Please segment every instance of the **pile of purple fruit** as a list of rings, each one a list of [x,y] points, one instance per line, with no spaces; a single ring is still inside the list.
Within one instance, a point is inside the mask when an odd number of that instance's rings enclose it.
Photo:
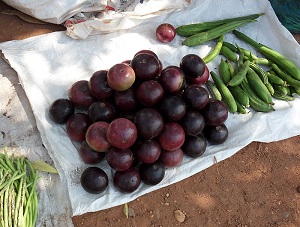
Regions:
[[[90,193],[102,193],[108,186],[108,176],[101,167],[101,162],[106,161],[113,170],[113,185],[122,192],[134,192],[142,182],[149,185],[156,185],[163,180],[166,168],[173,168],[181,164],[184,156],[192,158],[197,158],[204,154],[208,144],[221,144],[228,138],[228,129],[224,123],[228,117],[228,109],[224,103],[210,97],[208,92],[204,86],[209,77],[209,71],[206,65],[198,55],[188,54],[182,57],[178,66],[172,65],[164,68],[158,56],[152,50],[141,50],[134,55],[132,59],[114,65],[107,70],[96,71],[88,80],[80,80],[71,85],[68,92],[68,97],[55,100],[49,107],[49,117],[55,123],[65,125],[66,133],[70,139],[79,145],[77,150],[83,162],[92,166],[87,167],[81,174],[81,184],[84,190]]]

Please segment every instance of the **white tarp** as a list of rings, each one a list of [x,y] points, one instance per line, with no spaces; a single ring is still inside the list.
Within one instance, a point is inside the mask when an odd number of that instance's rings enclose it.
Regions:
[[[275,111],[268,113],[258,113],[252,111],[246,115],[230,114],[226,124],[230,132],[228,140],[224,144],[215,146],[208,146],[204,155],[196,160],[185,157],[181,166],[167,170],[164,180],[159,184],[151,187],[143,184],[134,192],[130,194],[124,194],[115,189],[112,182],[112,171],[104,161],[99,166],[105,170],[110,179],[108,189],[100,195],[87,194],[80,186],[80,174],[87,166],[81,161],[73,144],[66,135],[65,127],[52,123],[47,114],[49,104],[56,99],[67,96],[68,89],[73,82],[82,79],[89,79],[94,71],[106,69],[117,63],[127,59],[131,59],[136,52],[142,49],[149,49],[157,53],[164,66],[173,65],[179,65],[180,59],[188,53],[195,53],[203,57],[215,46],[215,40],[197,47],[191,48],[181,45],[183,38],[178,36],[169,44],[162,44],[155,39],[155,29],[161,22],[169,22],[176,27],[183,24],[202,21],[208,21],[264,12],[264,16],[260,17],[257,22],[244,26],[241,30],[256,40],[269,46],[285,55],[299,66],[300,47],[293,37],[279,22],[267,0],[205,0],[203,1],[194,1],[190,6],[179,12],[174,12],[150,19],[130,29],[103,35],[92,35],[83,40],[70,39],[63,31],[19,41],[13,41],[0,44],[0,48],[12,67],[18,73],[19,79],[28,97],[44,144],[59,171],[62,181],[66,183],[74,215],[110,208],[133,200],[142,195],[174,183],[191,176],[214,164],[214,160],[221,161],[231,156],[253,141],[270,142],[288,138],[300,134],[300,100],[298,95],[293,102],[275,101]],[[249,46],[237,39],[231,34],[227,34],[225,38],[228,42],[236,43],[257,53]],[[220,60],[219,57],[207,65],[211,70],[215,70]]]

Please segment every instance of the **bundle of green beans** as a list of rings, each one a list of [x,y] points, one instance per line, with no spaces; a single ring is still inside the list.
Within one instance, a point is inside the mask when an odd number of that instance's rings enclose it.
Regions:
[[[34,227],[36,223],[38,211],[38,198],[36,190],[37,181],[39,176],[37,171],[39,170],[51,173],[57,173],[56,169],[45,162],[37,160],[32,163],[26,158],[24,156],[16,157],[14,155],[8,156],[7,149],[6,147],[3,154],[0,151],[0,227]]]
[[[5,153],[0,153],[0,222],[0,226],[6,227],[17,226],[31,227],[35,226],[38,210],[38,200],[36,191],[36,187],[38,176],[38,171],[34,169],[32,165],[29,160],[23,157],[17,157],[11,156],[10,158],[5,150]]]
[[[222,100],[226,103],[230,112],[235,113],[247,113],[246,108],[250,107],[255,110],[261,112],[268,112],[274,110],[273,105],[274,105],[273,98],[288,101],[294,101],[293,95],[296,94],[300,95],[300,69],[291,61],[279,53],[264,45],[258,43],[239,31],[234,30],[233,33],[239,38],[251,45],[264,55],[262,59],[256,56],[248,50],[239,47],[223,40],[222,47],[226,47],[220,53],[226,60],[222,58],[218,69],[218,74],[212,71],[211,76],[213,80],[206,85],[212,97]]]

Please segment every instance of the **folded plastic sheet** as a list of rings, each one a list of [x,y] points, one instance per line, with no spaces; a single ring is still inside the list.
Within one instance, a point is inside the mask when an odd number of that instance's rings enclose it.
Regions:
[[[191,48],[182,45],[183,38],[177,35],[171,43],[163,44],[155,39],[155,29],[160,23],[169,22],[176,27],[183,24],[214,20],[265,12],[258,20],[239,29],[259,42],[263,43],[280,52],[299,66],[300,47],[291,34],[281,25],[267,0],[226,0],[205,0],[203,1],[194,1],[190,6],[179,12],[174,12],[150,19],[130,29],[103,35],[92,35],[83,40],[75,40],[70,38],[63,31],[19,41],[13,41],[0,44],[0,48],[12,67],[18,74],[19,80],[29,99],[42,140],[58,170],[62,181],[66,183],[74,215],[110,208],[133,200],[140,196],[185,179],[213,165],[216,159],[219,162],[231,156],[253,141],[268,142],[276,141],[292,137],[300,134],[300,99],[297,95],[294,101],[290,102],[275,100],[274,111],[267,113],[260,113],[249,109],[249,114],[230,114],[226,124],[229,130],[229,136],[227,141],[220,145],[208,146],[204,155],[196,159],[185,157],[182,164],[178,167],[167,169],[165,177],[162,182],[155,186],[149,186],[142,183],[134,193],[123,193],[114,188],[112,180],[113,172],[104,160],[99,166],[109,175],[109,186],[106,191],[98,195],[89,194],[82,189],[80,183],[80,175],[87,166],[81,161],[74,144],[66,135],[65,126],[56,125],[49,119],[48,110],[50,103],[59,98],[67,97],[69,87],[76,81],[84,79],[88,80],[95,71],[108,68],[115,64],[133,57],[136,52],[142,49],[148,49],[154,51],[160,59],[164,67],[171,65],[178,65],[182,57],[191,52],[203,57],[214,47],[216,41],[212,41],[200,46]],[[231,34],[226,34],[225,40],[232,43],[236,43],[260,56],[254,49],[236,38]],[[220,61],[220,56],[208,64],[209,70],[216,70]]]

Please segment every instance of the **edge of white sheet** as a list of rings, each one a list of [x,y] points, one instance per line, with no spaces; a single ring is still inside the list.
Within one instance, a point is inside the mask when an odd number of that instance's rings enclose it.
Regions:
[[[189,7],[179,13],[175,12],[153,19],[127,30],[104,35],[90,36],[83,40],[73,40],[63,32],[57,32],[20,41],[13,41],[0,44],[0,48],[12,66],[17,72],[21,83],[30,101],[43,142],[46,147],[58,170],[63,182],[67,182],[67,186],[74,215],[106,209],[129,202],[142,195],[177,182],[193,175],[213,165],[215,159],[219,162],[231,156],[253,141],[268,142],[276,141],[292,137],[300,134],[300,100],[298,95],[293,102],[275,101],[275,111],[268,113],[258,113],[252,111],[247,115],[230,114],[226,124],[229,130],[229,138],[224,144],[215,146],[209,145],[204,155],[196,159],[184,158],[183,163],[178,167],[167,170],[164,180],[156,186],[148,186],[143,184],[134,192],[130,194],[121,193],[113,186],[112,177],[113,172],[104,161],[98,165],[105,170],[109,177],[109,188],[100,195],[89,194],[80,187],[80,174],[88,166],[82,163],[74,146],[66,135],[64,126],[59,126],[52,123],[47,114],[48,107],[56,98],[67,97],[67,91],[72,83],[80,79],[89,79],[93,72],[102,69],[107,69],[114,64],[133,57],[134,53],[142,49],[149,49],[157,53],[164,66],[173,65],[178,65],[181,58],[188,53],[195,53],[203,57],[214,47],[215,42],[211,41],[206,45],[191,48],[181,45],[183,38],[178,36],[169,44],[163,44],[158,42],[155,37],[155,29],[161,23],[167,21],[175,26],[192,22],[213,20],[256,13],[265,12],[264,16],[260,17],[257,22],[244,26],[241,30],[256,40],[269,46],[285,55],[299,66],[300,47],[291,34],[281,25],[267,0],[258,1],[254,0],[229,0],[225,2],[220,0],[207,0],[200,2],[195,2]],[[230,42],[237,43],[242,47],[248,48],[258,55],[250,46],[236,39],[233,35],[227,34],[225,39]],[[220,59],[219,57],[207,65],[211,70],[215,70]],[[211,17],[207,12],[215,12]],[[235,8],[234,13],[231,8]]]

